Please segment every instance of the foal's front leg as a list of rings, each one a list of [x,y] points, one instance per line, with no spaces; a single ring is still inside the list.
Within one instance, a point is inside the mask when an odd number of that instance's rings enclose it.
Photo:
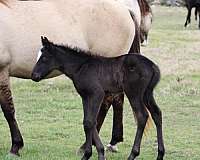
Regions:
[[[148,118],[148,114],[143,103],[141,99],[141,94],[137,94],[139,95],[137,97],[130,95],[132,94],[127,94],[127,96],[128,98],[134,113],[135,113],[136,118],[137,122],[137,129],[135,138],[133,147],[132,148],[131,154],[129,155],[128,160],[133,160],[139,155],[140,151],[140,147],[143,134],[146,124]]]
[[[99,109],[104,97],[104,92],[99,91],[99,89],[95,90],[96,93],[93,93],[89,95],[84,96],[84,98],[82,97],[83,102],[84,118],[83,122],[86,139],[85,146],[85,152],[82,158],[82,160],[87,160],[91,157],[92,153],[92,138],[94,138],[94,140],[97,145],[96,145],[98,153],[99,159],[100,160],[105,160],[104,153],[104,148],[102,143],[101,142],[96,129],[96,121]]]

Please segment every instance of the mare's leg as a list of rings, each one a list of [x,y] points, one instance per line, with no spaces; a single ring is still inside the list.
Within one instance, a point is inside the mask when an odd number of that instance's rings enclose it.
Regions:
[[[145,108],[142,97],[143,97],[142,90],[138,85],[133,91],[131,88],[132,87],[125,89],[125,92],[128,98],[131,105],[132,109],[135,114],[135,115],[137,122],[137,129],[135,138],[133,147],[132,148],[131,154],[129,155],[128,160],[133,160],[139,155],[140,151],[140,147],[143,134],[146,124],[148,117],[148,113]]]
[[[8,68],[5,68],[0,70],[0,104],[5,117],[8,123],[10,130],[12,142],[12,146],[10,151],[12,154],[19,155],[18,150],[23,147],[23,140],[19,129],[18,126],[17,122],[15,118],[15,110],[12,98],[9,81],[9,77]]]
[[[124,93],[122,93],[118,95],[113,99],[113,104],[112,102],[113,108],[113,123],[112,138],[110,142],[111,145],[115,145],[119,142],[122,142],[123,140],[123,109],[124,97]]]
[[[162,115],[161,111],[157,105],[154,99],[153,94],[154,93],[150,92],[151,93],[144,97],[146,107],[147,107],[150,112],[156,126],[157,132],[158,149],[158,155],[157,160],[163,160],[163,159],[165,152],[163,137],[162,126]]]
[[[187,26],[191,21],[191,8],[188,8],[188,12],[185,24],[184,26],[187,27]]]
[[[111,105],[113,101],[113,96],[110,94],[106,94],[108,95],[105,95],[104,99],[99,111],[97,119],[97,131],[99,132],[101,128],[107,114],[108,110],[109,110]]]
[[[96,89],[100,92],[93,93],[89,92],[91,94],[89,95],[84,96],[83,100],[84,118],[83,122],[86,139],[85,146],[85,152],[82,158],[82,160],[87,160],[91,157],[92,153],[92,140],[94,137],[94,142],[98,144],[96,147],[98,152],[99,160],[104,160],[104,147],[100,145],[102,144],[96,130],[96,120],[100,106],[103,100],[104,95],[103,91],[100,90],[102,89]]]
[[[107,150],[111,151],[112,152],[116,152],[118,151],[117,144],[118,143],[123,141],[123,109],[124,97],[124,93],[120,93],[122,94],[115,95],[113,101],[112,100],[113,112],[113,123],[112,134],[112,138],[110,142],[107,146]]]

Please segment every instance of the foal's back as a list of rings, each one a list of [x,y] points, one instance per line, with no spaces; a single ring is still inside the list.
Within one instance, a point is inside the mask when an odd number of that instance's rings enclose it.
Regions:
[[[131,75],[132,77],[133,83],[137,81],[140,81],[140,78],[147,78],[147,82],[151,77],[153,73],[153,69],[151,68],[155,65],[152,61],[145,57],[140,55],[133,54],[129,54],[125,55],[113,58],[97,57],[91,56],[87,62],[83,65],[81,70],[83,75],[87,75],[87,77],[91,83],[100,83],[104,90],[112,93],[123,92],[124,86],[124,78],[128,76],[127,74],[129,74],[129,79]]]

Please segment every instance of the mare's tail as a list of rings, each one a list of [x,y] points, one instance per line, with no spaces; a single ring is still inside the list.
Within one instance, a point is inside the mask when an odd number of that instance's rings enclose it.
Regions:
[[[135,25],[135,34],[133,42],[129,51],[129,53],[136,53],[140,54],[140,28],[134,13],[132,12],[134,11],[129,10],[129,12]]]

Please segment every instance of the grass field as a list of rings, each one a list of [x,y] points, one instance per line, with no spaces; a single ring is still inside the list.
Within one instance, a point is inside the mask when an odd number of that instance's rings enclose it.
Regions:
[[[148,57],[155,61],[161,68],[162,78],[155,92],[156,99],[163,112],[164,136],[166,151],[165,160],[200,160],[200,57],[200,30],[197,29],[197,22],[195,22],[193,14],[192,24],[189,28],[184,29],[183,25],[185,21],[186,12],[186,8],[172,8],[157,6],[153,7],[154,17],[153,26],[149,36],[150,38],[148,47],[142,48],[143,53]],[[82,124],[82,111],[81,100],[75,91],[70,80],[62,76],[57,78],[43,81],[40,83],[35,83],[29,80],[12,79],[13,94],[18,122],[25,141],[25,146],[21,152],[20,160],[77,160],[81,158],[76,155],[76,150],[81,145],[84,140],[84,136]],[[107,153],[107,160],[123,160],[127,159],[132,147],[136,127],[130,107],[126,99],[124,114],[124,142],[119,145],[120,152],[115,154],[111,153]],[[148,136],[143,138],[141,149],[141,153],[138,160],[152,160],[156,159],[157,151],[157,147],[155,131],[155,126],[149,132]],[[0,116],[0,160],[12,158],[7,156],[7,153],[10,148],[10,139],[9,130],[1,111]],[[101,138],[104,144],[108,143],[111,137],[112,119],[112,110],[110,110],[101,132]],[[92,160],[97,159],[96,149],[93,149],[93,155]]]

